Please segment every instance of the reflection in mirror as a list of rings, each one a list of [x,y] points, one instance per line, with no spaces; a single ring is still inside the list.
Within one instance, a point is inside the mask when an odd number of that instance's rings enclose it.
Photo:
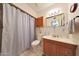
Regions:
[[[59,24],[56,18],[54,17],[51,23],[51,25],[54,29],[59,26]]]

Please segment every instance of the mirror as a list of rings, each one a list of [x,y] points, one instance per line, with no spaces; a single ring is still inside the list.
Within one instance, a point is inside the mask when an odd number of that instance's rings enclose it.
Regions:
[[[61,26],[59,27],[64,26],[65,22],[65,17],[64,13],[57,15],[46,18],[46,26],[49,27],[54,27],[55,28]]]

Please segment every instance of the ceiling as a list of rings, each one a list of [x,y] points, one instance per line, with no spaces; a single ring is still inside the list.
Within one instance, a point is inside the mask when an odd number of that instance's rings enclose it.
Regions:
[[[29,6],[36,11],[40,11],[43,10],[48,7],[54,4],[55,3],[27,3],[28,7]]]

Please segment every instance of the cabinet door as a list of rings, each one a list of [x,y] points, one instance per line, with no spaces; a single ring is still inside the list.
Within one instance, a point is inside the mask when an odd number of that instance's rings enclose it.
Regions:
[[[73,53],[72,49],[68,48],[67,48],[64,46],[65,47],[58,45],[57,44],[56,49],[57,56],[72,56],[73,54]]]
[[[64,56],[64,50],[62,46],[57,45],[56,49],[57,48],[56,50],[57,54],[57,56]]]
[[[47,42],[45,42],[44,47],[44,53],[47,55],[51,56],[52,54],[51,55],[52,51],[51,48],[51,44]]]
[[[43,27],[43,17],[40,17],[36,18],[36,26],[39,27]]]
[[[72,49],[67,48],[63,47],[63,51],[62,55],[67,56],[73,56],[73,52]]]
[[[57,45],[53,44],[51,44],[51,54],[52,56],[56,56],[57,54],[57,50],[56,52],[57,48]]]

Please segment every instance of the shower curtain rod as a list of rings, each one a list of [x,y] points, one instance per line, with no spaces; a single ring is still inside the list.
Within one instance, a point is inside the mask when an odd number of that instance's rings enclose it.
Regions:
[[[33,16],[28,13],[20,8],[11,3],[9,3],[10,5],[15,7],[16,8],[29,15],[34,18],[37,18]]]

